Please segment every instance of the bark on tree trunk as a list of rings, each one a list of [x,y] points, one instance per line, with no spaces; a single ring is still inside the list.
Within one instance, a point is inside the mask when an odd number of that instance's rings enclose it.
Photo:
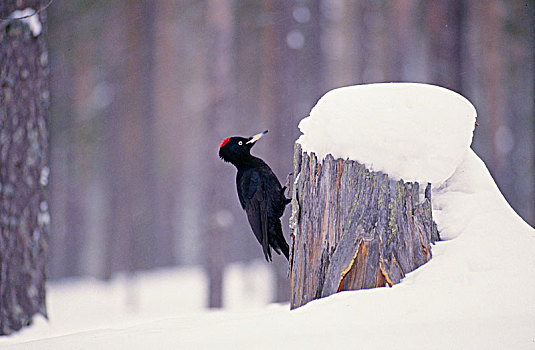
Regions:
[[[43,35],[34,38],[28,25],[20,21],[0,22],[0,280],[0,335],[10,334],[31,323],[34,314],[39,313],[46,316],[45,299],[45,264],[49,219],[48,202],[45,188],[48,183],[46,110],[49,98],[48,83],[47,53]],[[6,18],[12,8],[6,8],[0,5],[0,16]],[[44,18],[42,13],[40,20]]]
[[[343,290],[352,290],[395,285],[408,273],[431,259],[431,243],[439,239],[437,228],[432,218],[431,205],[431,185],[427,184],[425,191],[420,191],[418,183],[407,183],[390,179],[387,174],[371,172],[358,162],[333,158],[330,154],[320,163],[315,155],[302,152],[300,145],[296,144],[294,155],[294,182],[292,198],[292,216],[290,220],[292,244],[290,264],[291,308],[297,308],[314,299],[324,297]]]

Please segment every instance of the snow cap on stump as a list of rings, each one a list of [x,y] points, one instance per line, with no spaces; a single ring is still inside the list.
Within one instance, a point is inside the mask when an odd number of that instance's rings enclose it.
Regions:
[[[319,159],[331,153],[334,158],[350,159],[365,164],[371,171],[382,171],[392,177],[412,182],[439,184],[449,178],[462,160],[471,143],[476,117],[476,111],[473,105],[460,94],[439,86],[415,83],[379,83],[344,87],[332,90],[325,94],[311,111],[310,115],[300,122],[299,127],[303,134],[297,141],[307,153],[315,152]]]

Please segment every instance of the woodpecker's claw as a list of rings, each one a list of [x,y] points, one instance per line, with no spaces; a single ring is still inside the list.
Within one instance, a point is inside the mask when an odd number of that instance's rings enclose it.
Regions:
[[[293,172],[292,172],[288,174],[287,179],[286,185],[284,187],[287,191],[288,189],[288,194],[291,198],[290,186],[291,184],[291,180],[293,176]]]

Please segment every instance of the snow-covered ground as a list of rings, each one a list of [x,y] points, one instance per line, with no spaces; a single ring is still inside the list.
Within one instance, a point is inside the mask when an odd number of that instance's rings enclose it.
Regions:
[[[202,308],[206,288],[201,271],[181,270],[147,274],[135,279],[118,279],[110,286],[94,281],[79,281],[64,285],[51,285],[49,295],[50,323],[40,320],[32,327],[14,336],[0,339],[0,349],[299,349],[349,348],[384,349],[535,349],[535,231],[512,210],[499,191],[484,164],[470,148],[475,111],[467,99],[444,89],[417,84],[381,84],[376,86],[341,89],[326,95],[300,126],[304,134],[300,141],[305,149],[324,155],[330,144],[336,156],[358,160],[374,168],[405,179],[434,180],[433,211],[443,241],[433,246],[433,260],[409,274],[400,284],[391,287],[340,293],[290,311],[287,305],[265,305],[271,280],[267,264],[254,265],[249,269],[234,268],[234,276],[249,276],[250,281],[243,282],[237,277],[228,280],[230,308],[219,311],[209,311]],[[361,145],[374,155],[370,158],[350,142],[356,135],[367,140]],[[415,148],[410,140],[416,140],[419,147]],[[388,118],[403,119],[390,123]],[[393,159],[387,151],[396,152]],[[331,129],[336,124],[339,130]]]
[[[33,325],[10,337],[0,337],[0,349],[9,344],[15,344],[47,338],[64,336],[69,334],[104,329],[117,329],[174,317],[191,318],[203,313],[213,313],[206,309],[207,293],[207,279],[201,267],[179,267],[139,273],[134,276],[118,275],[109,282],[88,278],[71,279],[49,283],[47,287],[47,303],[50,320],[45,320],[42,316],[37,316]],[[238,312],[263,308],[272,300],[274,277],[269,265],[260,259],[247,265],[233,264],[225,269],[224,300],[225,311]]]

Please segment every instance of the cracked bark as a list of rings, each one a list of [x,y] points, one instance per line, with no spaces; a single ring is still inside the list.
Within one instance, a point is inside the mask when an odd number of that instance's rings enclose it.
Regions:
[[[20,21],[2,22],[0,29],[0,335],[10,334],[31,323],[34,315],[38,313],[46,316],[45,297],[45,273],[46,245],[50,218],[46,192],[49,170],[47,163],[47,127],[45,119],[49,96],[48,91],[48,82],[47,53],[43,35],[33,36],[28,26]],[[14,2],[10,5],[0,5],[0,14],[5,18],[14,8]],[[41,14],[39,19],[43,22],[45,14]]]
[[[398,283],[406,274],[427,262],[431,257],[431,244],[439,239],[437,228],[432,218],[430,183],[421,192],[419,184],[393,180],[386,174],[370,171],[356,161],[336,159],[329,155],[320,163],[314,154],[303,152],[297,143],[294,153],[294,184],[292,192],[292,216],[290,220],[292,244],[290,267],[291,299],[291,308],[297,308],[312,300],[330,295],[339,291],[381,287]]]

